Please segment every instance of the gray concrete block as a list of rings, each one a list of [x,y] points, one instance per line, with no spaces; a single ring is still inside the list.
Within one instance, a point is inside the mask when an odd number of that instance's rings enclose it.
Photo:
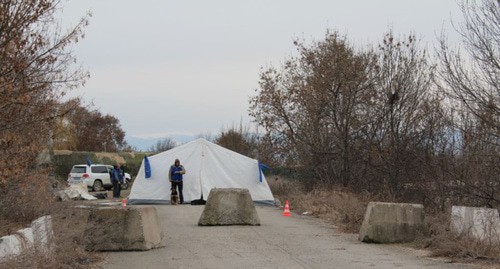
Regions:
[[[228,225],[260,225],[260,221],[252,199],[248,189],[226,188],[222,188],[220,189],[212,189],[208,197],[207,202],[199,220],[198,225],[203,226]]]
[[[53,235],[51,216],[43,216],[33,221],[30,227],[19,230],[14,234],[6,236],[0,238],[0,261],[17,256],[27,251],[35,249],[46,252],[50,251],[50,246]]]
[[[369,202],[359,234],[358,240],[369,243],[391,243],[410,242],[415,240],[418,234],[425,233],[426,230],[423,205],[419,204],[387,203],[377,202]]]
[[[0,238],[0,262],[11,257],[19,255],[23,252],[23,248],[24,240],[18,235],[7,235],[9,236],[4,236]]]
[[[163,237],[156,209],[152,206],[138,207],[123,207],[115,206],[113,207],[96,207],[91,209],[85,229],[86,240],[86,247],[88,250],[99,251],[139,250],[148,250],[163,246],[162,239]]]
[[[468,235],[480,240],[487,240],[500,243],[500,220],[499,211],[496,209],[474,207],[452,206],[450,229],[455,233]]]
[[[35,248],[39,251],[48,252],[52,250],[54,233],[53,234],[52,220],[51,216],[43,216],[33,221],[31,227],[33,232],[34,244]]]

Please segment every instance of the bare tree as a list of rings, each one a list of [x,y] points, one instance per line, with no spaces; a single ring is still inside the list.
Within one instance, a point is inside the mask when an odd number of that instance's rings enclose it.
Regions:
[[[354,49],[345,38],[335,34],[327,34],[326,39],[309,46],[296,42],[300,57],[288,60],[280,71],[273,68],[261,72],[260,89],[251,100],[251,114],[266,131],[266,138],[279,152],[275,157],[291,160],[282,164],[298,165],[307,170],[315,180],[323,183],[353,187],[373,191],[384,190],[389,197],[400,197],[404,187],[427,181],[426,163],[434,157],[444,126],[440,118],[442,99],[435,94],[432,79],[433,67],[429,62],[425,51],[420,48],[414,34],[398,39],[390,31],[376,49],[363,51]]]
[[[53,133],[53,149],[67,149],[83,151],[101,151],[116,152],[127,148],[127,144],[125,140],[125,133],[122,128],[119,119],[111,115],[104,115],[96,109],[92,109],[87,106],[83,106],[77,100],[69,102],[70,110],[66,115],[57,120]],[[67,108],[68,102],[61,107]]]
[[[500,145],[500,43],[500,2],[490,0],[472,1],[466,0],[461,2],[460,6],[465,22],[457,27],[457,32],[461,35],[464,51],[452,49],[448,44],[444,36],[440,39],[440,47],[438,51],[441,67],[439,74],[442,81],[442,86],[453,99],[462,105],[479,120],[483,130],[489,134],[490,138],[487,142]]]
[[[162,139],[157,141],[156,144],[155,144],[148,149],[148,151],[153,152],[161,152],[169,150],[177,146],[177,144],[173,139],[169,137],[166,137]]]
[[[375,182],[388,191],[390,196],[394,196],[401,191],[401,187],[410,180],[415,181],[421,175],[417,157],[417,154],[423,150],[426,142],[432,141],[432,138],[426,137],[425,129],[429,127],[426,121],[434,115],[433,107],[430,103],[432,84],[432,66],[428,62],[425,50],[419,48],[416,37],[412,35],[402,38],[395,37],[390,30],[385,36],[382,43],[378,46],[376,75],[377,79],[376,97],[371,107],[367,108],[374,120],[370,124],[369,140],[371,143],[372,153],[364,155],[372,157],[370,161],[372,166],[378,171]]]
[[[448,96],[452,106],[450,115],[453,119],[452,123],[453,135],[457,137],[455,145],[456,151],[449,174],[454,179],[449,183],[461,203],[467,204],[494,207],[500,205],[500,182],[498,178],[500,163],[500,17],[500,2],[491,0],[471,1],[465,0],[459,4],[465,21],[455,28],[462,38],[461,46],[457,49],[449,46],[444,36],[440,40],[440,46],[438,53],[440,62],[439,77],[439,84]]]
[[[83,35],[83,29],[87,22],[86,16],[74,28],[64,33],[59,30],[54,15],[60,2],[56,0],[0,0],[0,209],[0,219],[15,222],[27,223],[40,216],[48,214],[53,200],[48,178],[48,170],[37,166],[36,160],[40,152],[48,148],[56,120],[72,109],[60,104],[60,97],[73,88],[83,84],[88,75],[75,65],[75,60],[70,49]]]
[[[74,58],[69,47],[83,37],[83,29],[87,22],[86,16],[75,27],[66,33],[60,33],[53,16],[60,1],[48,0],[22,1],[18,0],[1,0],[0,5],[0,93],[1,97],[0,102],[0,187],[15,176],[19,176],[23,174],[26,168],[32,165],[37,155],[48,143],[54,119],[66,113],[59,104],[58,100],[66,91],[83,83],[88,74],[74,66]]]
[[[309,167],[308,173],[325,183],[349,185],[351,178],[351,162],[355,161],[356,138],[361,136],[365,125],[362,120],[366,119],[363,108],[369,103],[373,80],[369,77],[374,66],[372,54],[356,51],[346,40],[337,33],[327,33],[326,38],[307,47],[303,42],[295,41],[300,57],[289,59],[280,71],[273,68],[261,72],[260,89],[250,101],[251,105],[250,112],[257,122],[263,127],[272,143],[286,160],[285,163],[293,165],[300,164],[304,167]]]
[[[248,126],[244,127],[241,121],[239,127],[232,126],[226,130],[222,130],[216,138],[214,142],[219,145],[231,150],[239,153],[246,156],[254,158],[259,158],[258,143],[259,137],[257,133],[251,133]]]
[[[499,94],[500,2],[483,0],[480,5],[466,0],[461,5],[466,23],[459,29],[468,55],[450,49],[445,41],[441,40],[438,65],[433,64],[413,34],[396,38],[391,30],[374,50],[357,50],[347,40],[336,33],[327,33],[325,39],[308,45],[299,41],[295,42],[299,56],[288,59],[281,68],[269,68],[261,71],[258,91],[250,100],[250,114],[265,132],[260,141],[275,151],[268,155],[277,165],[292,166],[307,172],[307,179],[328,185],[341,185],[384,194],[386,199],[423,202],[444,210],[449,202],[474,205],[498,206],[500,190],[499,123]]]

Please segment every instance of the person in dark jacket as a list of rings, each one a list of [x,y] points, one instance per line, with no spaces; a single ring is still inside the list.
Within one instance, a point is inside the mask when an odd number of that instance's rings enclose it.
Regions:
[[[120,198],[121,187],[120,185],[123,181],[123,175],[121,169],[119,169],[118,165],[114,165],[113,169],[111,171],[111,181],[113,185],[113,198]]]
[[[174,164],[170,167],[169,172],[169,180],[171,183],[171,190],[173,190],[177,189],[178,191],[177,190],[179,197],[180,203],[181,205],[184,201],[182,189],[183,189],[183,176],[186,172],[186,171],[182,165],[180,165],[180,163],[179,159],[174,160]]]

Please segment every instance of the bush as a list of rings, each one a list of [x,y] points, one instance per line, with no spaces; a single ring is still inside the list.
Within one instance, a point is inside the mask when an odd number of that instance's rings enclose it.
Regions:
[[[55,201],[55,199],[51,192],[51,186],[47,178],[47,174],[43,169],[39,169],[27,174],[14,178],[13,177],[3,189],[0,189],[0,218],[11,223],[19,223],[23,224],[28,223],[42,215],[46,215]]]
[[[456,234],[450,230],[450,212],[437,212],[428,215],[426,218],[431,235],[430,242],[427,238],[420,241],[419,247],[428,247],[432,252],[432,256],[448,257],[459,260],[471,261],[479,259],[497,263],[500,262],[500,242],[496,242],[491,240],[479,240],[463,234]]]
[[[318,186],[308,192],[304,183],[296,180],[289,180],[278,177],[272,177],[268,182],[273,193],[283,204],[286,199],[290,204],[290,208],[300,214],[305,212],[318,217],[336,225],[342,232],[355,233],[359,231],[363,220],[365,211],[371,196],[369,195],[360,195],[348,190],[340,189],[325,188]]]

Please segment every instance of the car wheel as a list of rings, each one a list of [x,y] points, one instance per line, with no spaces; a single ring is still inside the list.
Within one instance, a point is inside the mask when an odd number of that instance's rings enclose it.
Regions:
[[[105,188],[103,188],[103,185],[102,181],[98,180],[95,180],[93,186],[93,190],[96,191],[101,191]]]
[[[121,190],[125,190],[128,189],[130,182],[130,180],[129,179],[125,179],[123,183],[121,185],[120,183]]]

